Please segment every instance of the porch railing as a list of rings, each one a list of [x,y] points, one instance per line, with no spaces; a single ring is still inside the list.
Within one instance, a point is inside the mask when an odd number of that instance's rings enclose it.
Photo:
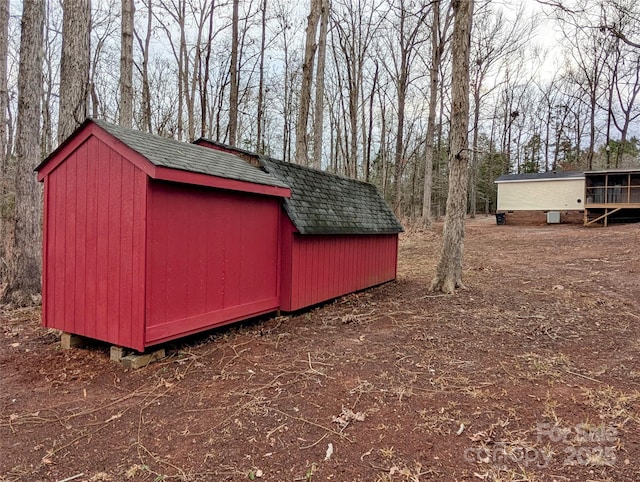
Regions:
[[[640,204],[640,186],[601,186],[597,187],[586,187],[586,204]]]

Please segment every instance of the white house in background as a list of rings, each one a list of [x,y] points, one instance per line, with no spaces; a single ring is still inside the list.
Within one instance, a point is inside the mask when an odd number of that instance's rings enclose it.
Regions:
[[[497,188],[497,213],[505,213],[507,222],[513,221],[517,222],[522,221],[537,223],[552,222],[582,222],[582,214],[584,210],[585,178],[584,172],[567,171],[550,171],[543,173],[534,173],[503,175],[496,180]],[[560,214],[546,216],[550,212]]]
[[[496,181],[497,186],[497,208],[498,212],[517,211],[580,210],[584,210],[585,178],[584,172],[574,172],[549,171],[544,173],[513,174],[500,176]]]

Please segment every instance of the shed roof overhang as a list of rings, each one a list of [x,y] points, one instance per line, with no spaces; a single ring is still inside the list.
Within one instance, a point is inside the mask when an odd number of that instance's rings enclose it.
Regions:
[[[93,136],[104,142],[146,174],[152,179],[182,183],[277,197],[287,198],[291,197],[291,189],[287,187],[256,183],[185,170],[177,169],[155,165],[147,158],[108,132],[90,119],[87,120],[55,150],[36,167],[39,182],[43,180],[52,172],[73,152]]]

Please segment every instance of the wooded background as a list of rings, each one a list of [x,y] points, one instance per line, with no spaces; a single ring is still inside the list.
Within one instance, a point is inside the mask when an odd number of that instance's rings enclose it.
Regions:
[[[40,191],[32,169],[88,116],[187,141],[204,137],[301,164],[310,165],[375,183],[403,219],[428,224],[433,216],[444,215],[448,186],[448,149],[451,112],[451,36],[454,22],[451,0],[312,0],[300,3],[283,0],[93,0],[31,1],[23,2],[0,1],[0,159],[2,268],[6,300],[24,304],[39,291]],[[640,114],[640,5],[634,0],[483,1],[475,1],[469,68],[469,214],[490,213],[495,209],[495,178],[504,173],[638,166],[638,118]],[[34,249],[25,255],[25,243]]]

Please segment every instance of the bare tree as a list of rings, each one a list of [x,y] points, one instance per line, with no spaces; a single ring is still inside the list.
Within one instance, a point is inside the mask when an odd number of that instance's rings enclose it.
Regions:
[[[159,4],[162,8],[177,25],[179,30],[179,40],[175,41],[171,26],[166,20],[158,9],[154,9],[154,15],[160,26],[164,30],[170,45],[172,53],[177,65],[177,75],[176,82],[178,90],[177,95],[177,116],[175,130],[175,134],[178,139],[182,139],[184,134],[184,125],[185,97],[187,96],[189,82],[188,77],[189,73],[186,37],[186,12],[187,0],[160,0]]]
[[[402,194],[402,177],[406,161],[405,123],[406,103],[409,89],[415,75],[412,69],[420,46],[427,38],[422,34],[424,30],[424,24],[429,11],[429,2],[420,2],[416,5],[412,2],[405,3],[405,0],[399,0],[399,4],[391,6],[398,24],[394,26],[394,35],[388,37],[391,41],[389,52],[391,59],[391,66],[390,73],[396,88],[397,125],[394,170],[394,210],[396,214],[400,214]]]
[[[382,2],[370,3],[363,0],[358,0],[354,2],[336,2],[332,11],[332,49],[338,87],[339,101],[341,105],[343,128],[338,140],[344,142],[345,150],[343,154],[345,174],[354,178],[358,178],[358,126],[359,114],[362,107],[361,96],[366,65],[370,50],[385,18],[386,13],[382,8]]]
[[[9,101],[7,75],[9,22],[10,0],[0,1],[0,193],[3,192],[2,186],[5,181],[6,164],[10,147],[7,137],[8,137],[8,113]]]
[[[470,174],[469,213],[474,218],[477,210],[478,143],[480,131],[480,115],[483,101],[499,86],[499,82],[494,82],[492,86],[486,86],[487,77],[495,76],[495,68],[500,61],[507,59],[514,55],[522,56],[522,47],[530,43],[534,22],[526,23],[524,17],[524,7],[522,6],[514,12],[513,20],[508,20],[501,10],[496,11],[489,5],[481,12],[476,13],[474,33],[472,37],[471,65],[471,86],[473,103],[471,165]]]
[[[621,81],[615,83],[615,92],[618,105],[619,113],[612,116],[613,122],[620,134],[620,146],[616,152],[616,156],[615,167],[623,167],[624,147],[626,143],[631,123],[640,117],[640,109],[637,102],[640,91],[640,56],[637,52],[634,59],[631,55],[626,64],[624,60],[621,61],[623,72],[619,75],[622,77]]]
[[[151,119],[151,97],[149,75],[149,54],[152,31],[153,9],[152,4],[152,0],[148,0],[146,4],[147,12],[147,18],[145,38],[144,41],[134,28],[134,35],[135,35],[142,54],[142,60],[140,69],[142,86],[141,99],[141,128],[148,132],[152,132]]]
[[[87,113],[90,61],[90,32],[91,4],[90,0],[63,0],[63,19],[62,50],[60,70],[60,96],[58,126],[58,143],[64,140],[87,118]]]
[[[307,129],[311,98],[311,91],[315,53],[317,49],[317,30],[322,8],[322,0],[310,0],[310,12],[307,21],[306,35],[299,100],[299,109],[296,127],[296,148],[295,155],[296,163],[304,165],[308,164],[308,136]]]
[[[321,0],[321,8],[320,29],[318,43],[318,56],[316,72],[316,89],[315,93],[314,132],[312,166],[317,169],[321,168],[323,140],[323,130],[325,79],[325,74],[327,43],[328,25],[330,10],[330,5],[328,0]]]
[[[473,7],[473,0],[453,0],[454,24],[452,43],[453,62],[452,69],[452,100],[451,127],[449,137],[449,187],[442,245],[439,260],[431,289],[445,293],[452,293],[455,289],[463,286],[462,277],[465,217],[467,204],[468,173],[469,167],[468,140],[469,105],[469,62]]]
[[[571,37],[574,44],[572,51],[572,56],[575,61],[576,69],[572,74],[572,79],[583,94],[582,98],[589,109],[589,144],[587,156],[587,168],[591,169],[596,145],[598,104],[602,95],[602,79],[606,61],[607,49],[603,40],[589,35],[587,37],[576,35]]]
[[[60,64],[62,28],[61,29],[63,15],[61,2],[57,4],[47,1],[45,13],[43,52],[43,67],[42,115],[42,125],[40,135],[41,152],[44,156],[53,149],[59,143],[53,139],[54,131],[53,120],[56,107],[53,102],[59,94],[59,83],[58,72]]]
[[[274,17],[277,35],[275,41],[280,51],[279,60],[282,66],[282,70],[279,81],[274,86],[276,90],[275,98],[278,102],[273,103],[279,107],[281,119],[279,125],[280,132],[279,137],[281,148],[281,158],[290,163],[293,157],[292,152],[292,132],[294,128],[294,116],[296,100],[295,90],[299,84],[299,68],[300,60],[296,46],[295,40],[298,35],[301,25],[294,17],[294,7],[285,0],[277,0],[272,3],[274,11]]]
[[[111,108],[119,103],[118,94],[118,76],[119,42],[112,42],[118,38],[119,25],[117,12],[121,9],[119,0],[109,0],[95,4],[93,9],[91,26],[92,34],[92,55],[90,65],[89,87],[91,102],[91,115],[96,118],[100,117],[117,123],[117,112]],[[45,68],[49,68],[46,58],[45,60]]]
[[[604,3],[587,0],[575,0],[571,2],[554,1],[546,3],[552,6],[556,21],[562,24],[562,31],[565,39],[566,53],[567,75],[574,86],[579,98],[588,109],[589,118],[588,123],[589,145],[586,154],[586,160],[587,170],[592,168],[598,132],[598,122],[599,106],[602,96],[606,94],[603,83],[607,59],[612,43],[612,37],[606,28],[600,28],[600,9],[607,7]],[[610,108],[606,114],[608,118],[607,124],[610,124]],[[608,102],[612,102],[612,93],[610,88]]]
[[[7,236],[5,247],[6,264],[8,269],[7,284],[1,301],[21,306],[29,305],[35,302],[41,290],[41,191],[33,172],[39,161],[41,153],[38,135],[33,134],[40,132],[40,124],[42,89],[43,32],[45,13],[45,0],[31,0],[23,3],[22,24],[20,47],[20,63],[18,77],[18,103],[16,145],[15,207],[12,235]]]
[[[608,54],[606,63],[607,69],[606,75],[608,104],[606,108],[608,116],[606,145],[610,147],[610,129],[613,125],[620,134],[620,141],[615,151],[614,167],[621,167],[624,160],[624,149],[632,122],[640,117],[640,107],[637,102],[640,91],[640,49],[634,47],[622,39],[631,36],[633,31],[638,29],[636,16],[640,14],[632,15],[634,6],[622,0],[619,4],[615,2],[608,6],[614,11],[608,12],[608,8],[602,8],[602,21],[613,27],[615,35]],[[608,157],[611,150],[606,150]]]
[[[134,4],[133,0],[121,0],[121,44],[120,67],[120,114],[119,121],[120,125],[130,128],[132,126],[133,112],[133,42],[134,20]]]
[[[198,75],[200,99],[201,123],[200,136],[206,136],[207,134],[209,103],[209,84],[210,74],[211,56],[214,36],[215,36],[213,23],[214,19],[214,10],[216,5],[215,1],[212,1],[208,15],[208,26],[206,46],[203,60],[201,55],[199,55],[200,62],[198,64],[199,73]]]
[[[9,138],[9,121],[8,116],[9,102],[7,73],[8,67],[8,43],[10,2],[8,0],[0,2],[0,206],[4,208],[8,184],[9,184],[8,173],[8,166],[12,147]],[[2,242],[5,236],[6,222],[6,216],[0,212],[0,256],[3,257],[4,245]]]
[[[264,79],[264,66],[266,42],[267,10],[267,0],[263,0],[261,7],[261,38],[259,60],[259,80],[258,87],[257,112],[257,137],[256,142],[257,152],[263,153],[264,149],[264,135],[263,131],[264,117],[264,96],[265,92]]]
[[[239,32],[239,0],[233,0],[232,27],[231,50],[230,80],[229,113],[229,122],[228,126],[229,136],[229,144],[235,147],[237,139],[238,117],[239,101],[238,103],[239,89],[238,66]]]
[[[433,178],[433,165],[435,149],[435,136],[436,112],[438,105],[439,77],[445,46],[452,17],[447,11],[444,16],[444,23],[441,18],[441,0],[434,0],[432,8],[432,22],[430,35],[431,45],[431,61],[429,67],[429,99],[425,155],[425,172],[422,211],[422,223],[425,228],[431,225],[431,205]]]

